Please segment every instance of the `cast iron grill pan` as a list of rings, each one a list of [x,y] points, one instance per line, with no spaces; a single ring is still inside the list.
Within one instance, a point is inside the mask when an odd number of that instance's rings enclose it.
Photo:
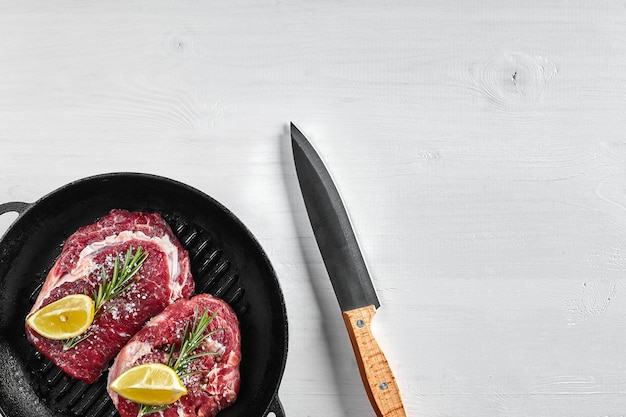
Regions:
[[[242,336],[241,389],[237,401],[229,408],[220,413],[218,417],[263,416],[272,411],[278,416],[285,416],[276,394],[286,360],[287,346],[287,325],[284,301],[275,274],[265,254],[247,229],[227,210],[213,199],[186,185],[167,179],[144,174],[116,173],[83,179],[61,188],[33,204],[15,208],[8,203],[0,213],[8,211],[6,206],[22,213],[0,242],[0,326],[0,415],[15,417],[38,415],[60,417],[112,417],[119,416],[106,391],[106,372],[95,384],[86,384],[67,375],[41,354],[27,341],[24,331],[24,319],[34,302],[50,268],[58,256],[66,238],[82,225],[92,223],[113,208],[159,212],[169,224],[183,246],[189,253],[197,293],[209,293],[224,299],[235,311],[240,321]]]

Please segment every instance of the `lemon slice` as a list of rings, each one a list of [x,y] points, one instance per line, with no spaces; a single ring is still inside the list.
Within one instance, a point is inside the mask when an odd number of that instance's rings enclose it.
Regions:
[[[42,336],[55,340],[62,340],[72,338],[83,334],[89,327],[92,323],[94,318],[94,302],[89,296],[82,294],[72,294],[47,305],[28,316],[27,323],[33,330]]]
[[[141,404],[153,406],[158,406],[172,404],[184,395],[187,395],[187,390],[174,370],[170,367],[161,363],[146,363],[130,368],[117,377],[110,385],[110,389],[128,400]]]

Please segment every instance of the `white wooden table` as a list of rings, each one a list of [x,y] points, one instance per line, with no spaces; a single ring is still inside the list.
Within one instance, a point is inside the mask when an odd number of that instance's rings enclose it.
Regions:
[[[374,416],[361,383],[337,304],[310,229],[295,176],[287,128],[291,120],[312,140],[330,167],[348,207],[382,303],[374,328],[400,383],[408,416],[550,416],[577,417],[626,415],[626,9],[622,1],[449,1],[429,2],[309,1],[0,1],[0,201],[33,201],[72,180],[100,173],[128,170],[162,175],[190,184],[222,202],[250,228],[267,252],[277,272],[287,303],[290,331],[289,357],[279,394],[288,416]],[[0,220],[3,232],[15,216],[3,215]]]

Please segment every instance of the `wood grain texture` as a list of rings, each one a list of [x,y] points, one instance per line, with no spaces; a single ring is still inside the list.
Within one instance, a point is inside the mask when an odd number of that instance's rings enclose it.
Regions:
[[[401,395],[393,372],[383,352],[380,348],[371,329],[372,321],[376,312],[375,306],[371,305],[347,311],[342,313],[365,388],[375,413],[379,417],[406,417]]]
[[[575,417],[624,416],[626,408],[626,285],[626,119],[626,9],[623,2],[452,0],[433,2],[314,1],[270,0],[211,2],[181,0],[83,2],[72,0],[0,1],[0,201],[33,201],[69,181],[101,172],[138,171],[167,176],[201,189],[231,209],[254,233],[272,261],[285,294],[290,326],[289,359],[279,395],[288,416],[375,416],[360,379],[356,361],[302,203],[292,159],[287,128],[291,120],[306,132],[333,174],[351,216],[382,306],[371,329],[394,370],[408,417]],[[0,231],[15,217],[0,215]]]

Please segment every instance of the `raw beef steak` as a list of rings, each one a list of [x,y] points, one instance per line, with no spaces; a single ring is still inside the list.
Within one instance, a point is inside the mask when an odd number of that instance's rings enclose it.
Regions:
[[[59,257],[49,272],[45,282],[32,308],[31,313],[48,304],[71,294],[92,294],[102,281],[102,267],[111,279],[114,261],[119,254],[122,263],[127,250],[141,247],[148,255],[135,277],[135,283],[119,295],[105,303],[87,332],[88,336],[72,348],[65,350],[61,341],[50,340],[39,335],[27,325],[26,334],[31,343],[43,354],[69,375],[88,383],[95,382],[108,364],[133,335],[152,317],[161,312],[164,308],[180,298],[188,298],[194,293],[194,282],[190,272],[190,261],[186,251],[177,240],[168,224],[157,214],[113,210],[95,223],[79,229],[66,240]]]
[[[203,341],[197,352],[215,352],[192,361],[186,372],[195,372],[182,378],[182,382],[186,386],[188,393],[167,408],[152,415],[156,417],[212,417],[235,401],[239,390],[240,382],[239,364],[241,359],[241,340],[238,320],[232,309],[222,300],[207,294],[199,294],[188,300],[180,300],[167,307],[163,312],[149,321],[129,342],[119,353],[109,372],[108,385],[122,373],[134,366],[145,363],[167,363],[172,345],[175,359],[187,325],[194,322],[194,318],[208,310],[209,315],[216,313],[215,317],[208,326],[205,334],[217,330]],[[123,398],[109,389],[109,393],[121,417],[137,417],[139,405]]]

